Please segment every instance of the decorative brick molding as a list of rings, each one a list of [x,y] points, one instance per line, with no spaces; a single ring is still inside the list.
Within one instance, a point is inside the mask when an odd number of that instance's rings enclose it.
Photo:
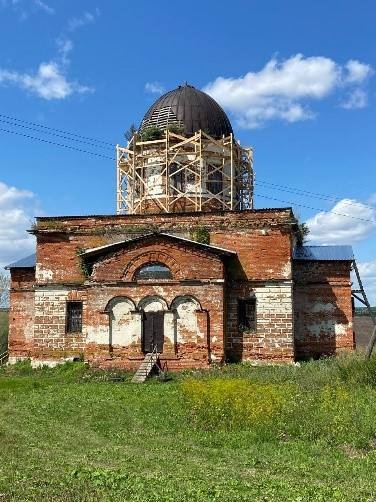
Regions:
[[[164,264],[170,269],[174,279],[182,279],[181,269],[175,259],[168,254],[161,251],[148,251],[150,252],[143,253],[132,259],[125,269],[123,276],[123,280],[128,281],[132,281],[135,273],[140,267],[148,263],[153,262],[159,262]]]

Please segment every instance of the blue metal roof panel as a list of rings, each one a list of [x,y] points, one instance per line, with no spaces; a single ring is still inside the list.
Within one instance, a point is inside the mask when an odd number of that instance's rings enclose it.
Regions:
[[[299,246],[295,248],[293,258],[296,260],[321,261],[352,261],[354,258],[352,247],[347,245],[334,245],[330,246]]]
[[[35,267],[36,263],[36,253],[34,253],[30,255],[10,264],[5,267],[5,269],[20,268],[31,268]]]

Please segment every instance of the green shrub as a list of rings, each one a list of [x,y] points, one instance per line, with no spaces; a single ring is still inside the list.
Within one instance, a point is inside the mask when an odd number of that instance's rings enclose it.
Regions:
[[[170,123],[168,126],[168,131],[173,133],[180,134],[180,135],[184,133],[184,125],[180,123]]]
[[[162,130],[155,126],[149,126],[142,130],[142,131],[139,136],[141,141],[150,141],[157,140],[162,138],[164,134],[163,130]]]
[[[208,229],[204,226],[200,225],[198,225],[191,230],[190,235],[191,239],[199,243],[206,244],[210,244],[210,233]]]

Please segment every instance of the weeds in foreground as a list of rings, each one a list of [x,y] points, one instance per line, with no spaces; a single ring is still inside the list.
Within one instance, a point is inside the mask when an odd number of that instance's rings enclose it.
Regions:
[[[157,378],[138,386],[128,383],[132,373],[97,370],[80,362],[70,363],[54,368],[32,369],[28,361],[0,369],[0,499],[23,501],[54,500],[58,501],[127,500],[209,501],[214,500],[232,501],[288,502],[300,500],[325,501],[375,501],[376,471],[375,410],[376,396],[374,362],[364,363],[357,355],[305,363],[299,366],[252,367],[246,364],[173,374],[172,380],[162,385]]]
[[[340,444],[347,443],[365,447],[374,441],[376,434],[376,424],[373,417],[376,416],[376,358],[366,361],[358,355],[346,355],[333,359],[304,363],[299,367],[260,368],[240,367],[241,378],[232,376],[233,368],[228,369],[222,376],[218,373],[201,378],[189,377],[182,382],[182,390],[192,419],[196,426],[208,430],[220,429],[227,430],[250,430],[256,442],[291,438],[313,441],[324,441],[331,444]]]

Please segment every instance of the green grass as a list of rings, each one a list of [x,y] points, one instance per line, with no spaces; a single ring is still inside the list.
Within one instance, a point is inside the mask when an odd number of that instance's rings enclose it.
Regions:
[[[0,369],[0,500],[13,501],[126,501],[242,501],[373,501],[376,497],[376,360],[366,364],[356,357],[305,363],[300,367],[251,367],[245,364],[228,366],[205,372],[187,372],[175,375],[171,381],[162,383],[155,380],[139,385],[130,384],[130,374],[108,373],[86,368],[82,363],[71,363],[55,369],[32,370],[26,363]]]
[[[7,349],[8,341],[8,312],[2,311],[0,309],[0,354],[4,353]]]

